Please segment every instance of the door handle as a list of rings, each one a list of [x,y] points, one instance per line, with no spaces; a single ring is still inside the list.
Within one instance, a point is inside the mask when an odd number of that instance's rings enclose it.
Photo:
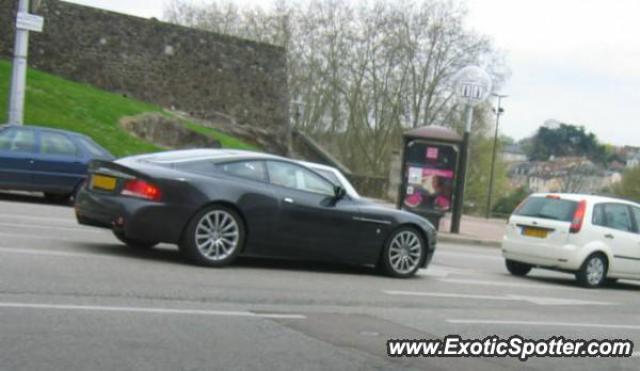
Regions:
[[[283,200],[284,202],[292,204],[294,203],[294,200],[292,198],[286,197]]]
[[[611,234],[606,234],[604,237],[608,239],[614,239],[614,236]]]

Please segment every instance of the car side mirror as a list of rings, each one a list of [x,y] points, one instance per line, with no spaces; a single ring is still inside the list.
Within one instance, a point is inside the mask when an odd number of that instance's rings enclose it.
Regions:
[[[336,200],[339,200],[345,197],[346,196],[346,192],[344,188],[340,186],[335,186],[334,189],[334,196]]]

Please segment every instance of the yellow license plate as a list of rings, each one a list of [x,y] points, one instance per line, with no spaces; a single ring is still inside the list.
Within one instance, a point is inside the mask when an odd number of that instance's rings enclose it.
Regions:
[[[522,233],[524,235],[529,237],[542,238],[546,238],[548,234],[548,230],[537,228],[532,228],[524,227]]]
[[[93,175],[91,179],[91,189],[99,189],[104,190],[111,191],[115,190],[117,181],[114,177],[99,175]]]

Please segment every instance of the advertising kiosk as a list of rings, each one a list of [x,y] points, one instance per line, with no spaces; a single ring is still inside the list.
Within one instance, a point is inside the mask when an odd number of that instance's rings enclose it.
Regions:
[[[400,189],[398,193],[397,208],[418,214],[428,219],[435,227],[439,228],[440,219],[453,207],[453,197],[458,165],[460,146],[463,138],[452,129],[439,126],[425,126],[405,132],[403,136],[403,146]]]

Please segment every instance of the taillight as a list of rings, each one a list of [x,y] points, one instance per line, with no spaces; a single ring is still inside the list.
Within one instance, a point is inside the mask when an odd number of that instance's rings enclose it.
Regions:
[[[585,200],[579,202],[574,214],[570,228],[570,233],[577,233],[581,230],[586,212],[586,208],[587,204]]]
[[[143,180],[137,179],[133,179],[126,182],[121,193],[123,195],[137,197],[149,200],[156,201],[160,200],[161,196],[160,189],[156,186]]]

